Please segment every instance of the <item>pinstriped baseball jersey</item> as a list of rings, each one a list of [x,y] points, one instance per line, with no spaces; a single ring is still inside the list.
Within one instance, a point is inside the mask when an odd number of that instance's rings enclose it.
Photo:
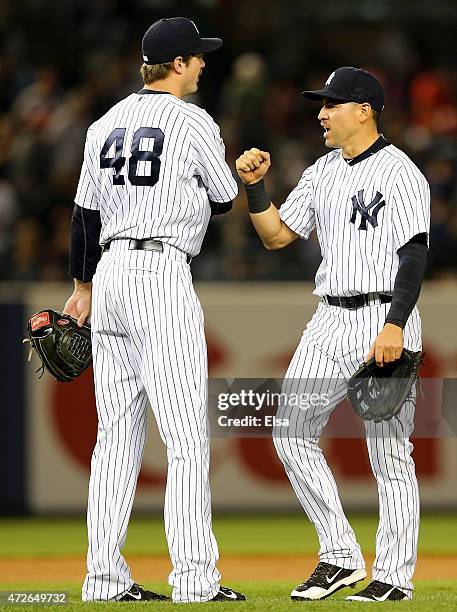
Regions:
[[[428,183],[423,175],[407,155],[382,138],[371,154],[356,163],[347,162],[342,156],[340,148],[320,158],[304,172],[299,182],[280,209],[280,217],[286,225],[303,238],[307,238],[315,227],[322,254],[322,261],[316,275],[316,295],[348,296],[373,292],[392,293],[399,264],[397,250],[418,233],[429,233],[430,217],[430,196]]]
[[[224,158],[225,149],[218,127],[206,111],[167,93],[144,89],[123,99],[90,127],[87,134],[83,164],[75,201],[79,206],[100,211],[102,226],[100,242],[104,244],[115,238],[157,238],[193,256],[199,253],[211,214],[209,201],[222,202],[232,201],[237,194],[237,185]]]

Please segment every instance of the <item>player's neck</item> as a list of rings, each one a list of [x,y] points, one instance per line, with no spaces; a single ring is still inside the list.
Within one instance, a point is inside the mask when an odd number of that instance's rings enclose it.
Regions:
[[[352,159],[356,157],[371,147],[376,141],[380,135],[377,131],[370,131],[370,133],[362,137],[358,136],[357,140],[346,143],[342,146],[342,155],[344,159]]]
[[[145,89],[147,89],[169,93],[173,95],[178,98],[182,98],[183,94],[181,85],[172,79],[167,78],[156,81],[144,86]]]

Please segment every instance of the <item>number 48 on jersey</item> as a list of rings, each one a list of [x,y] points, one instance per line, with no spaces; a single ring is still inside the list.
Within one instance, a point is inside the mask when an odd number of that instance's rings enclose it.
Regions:
[[[160,128],[140,127],[133,135],[130,151],[131,154],[128,160],[128,178],[131,184],[135,186],[153,186],[158,182],[161,163],[160,156],[163,150],[164,134]],[[113,181],[113,185],[125,185],[124,177],[121,172],[126,162],[126,157],[123,156],[124,143],[126,128],[115,128],[108,137],[105,142],[100,153],[100,168],[114,168]],[[138,165],[139,161],[149,162],[150,173],[146,175],[137,175]],[[154,139],[154,144],[152,150],[140,150],[140,144],[142,139]],[[108,155],[114,144],[114,156],[110,157]]]

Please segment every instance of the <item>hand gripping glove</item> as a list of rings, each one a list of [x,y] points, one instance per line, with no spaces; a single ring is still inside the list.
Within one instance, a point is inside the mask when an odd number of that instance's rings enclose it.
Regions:
[[[38,312],[29,319],[27,327],[28,338],[23,341],[30,342],[31,347],[36,350],[42,362],[43,370],[45,369],[60,382],[71,382],[90,366],[92,361],[90,325],[86,323],[81,328],[77,326],[77,321],[68,315],[62,314],[50,309]]]
[[[389,420],[400,412],[401,408],[411,391],[412,386],[418,378],[422,355],[421,351],[415,352],[404,349],[400,358],[393,362],[385,363],[382,368],[377,366],[374,358],[363,364],[348,381],[347,397],[356,414],[367,420],[371,420],[376,423]]]

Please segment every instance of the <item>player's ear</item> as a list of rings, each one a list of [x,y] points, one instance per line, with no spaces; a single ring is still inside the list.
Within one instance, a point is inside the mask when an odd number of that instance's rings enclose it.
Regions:
[[[177,56],[173,61],[173,66],[175,70],[178,74],[182,74],[186,65],[183,57],[181,56]]]
[[[370,104],[368,103],[363,103],[359,105],[360,117],[360,123],[364,123],[370,119],[372,115],[372,109]]]

